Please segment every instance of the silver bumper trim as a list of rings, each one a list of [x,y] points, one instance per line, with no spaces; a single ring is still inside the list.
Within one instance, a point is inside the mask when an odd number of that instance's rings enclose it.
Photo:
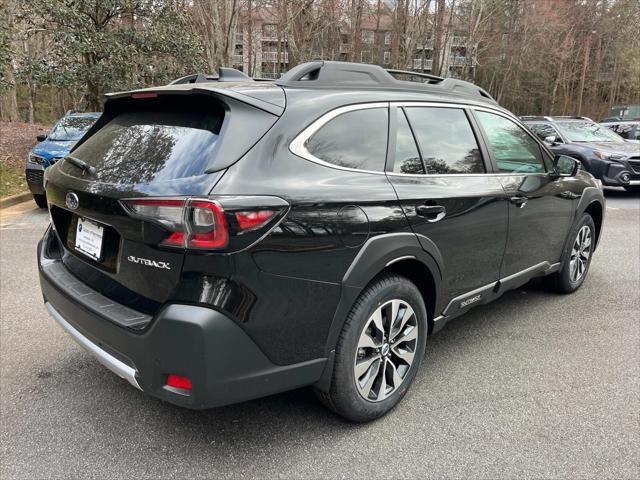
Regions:
[[[640,180],[632,180],[630,181],[629,181],[628,185],[631,186],[635,186],[640,185]]]
[[[47,301],[45,304],[50,314],[54,319],[76,342],[90,353],[104,366],[120,377],[126,380],[137,389],[142,390],[136,379],[137,371],[105,351],[99,347],[82,334],[65,320],[55,308]]]

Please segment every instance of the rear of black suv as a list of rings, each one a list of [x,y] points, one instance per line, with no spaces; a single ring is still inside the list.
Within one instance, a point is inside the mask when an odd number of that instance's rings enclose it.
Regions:
[[[149,394],[189,408],[208,408],[312,384],[325,404],[349,420],[364,421],[380,417],[401,401],[420,367],[428,335],[476,305],[486,303],[538,276],[549,276],[556,290],[567,293],[577,290],[584,280],[602,227],[604,198],[596,181],[569,157],[555,157],[484,91],[467,82],[424,75],[425,83],[402,82],[380,67],[334,62],[312,62],[296,67],[275,83],[233,80],[175,85],[109,96],[101,119],[65,159],[49,169],[45,180],[52,224],[39,246],[40,278],[47,308],[62,327],[112,371]]]
[[[215,187],[230,165],[247,153],[277,121],[284,108],[284,92],[274,85],[240,89],[223,88],[204,90],[182,85],[155,92],[114,95],[106,102],[104,114],[87,139],[47,175],[46,185],[52,224],[38,247],[42,289],[50,314],[78,341],[95,354],[102,363],[140,389],[171,402],[195,408],[215,406],[313,383],[320,377],[324,364],[322,355],[300,362],[268,357],[243,326],[263,302],[255,292],[270,296],[275,302],[290,285],[283,281],[272,284],[257,271],[247,250],[278,224],[289,211],[289,203],[275,195],[215,195]]]

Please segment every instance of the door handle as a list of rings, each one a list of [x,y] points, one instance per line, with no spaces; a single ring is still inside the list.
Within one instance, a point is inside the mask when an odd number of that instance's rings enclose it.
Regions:
[[[426,218],[428,222],[436,222],[440,220],[445,217],[446,213],[446,207],[439,205],[420,205],[416,207],[416,214]]]
[[[509,198],[510,202],[519,208],[523,208],[527,203],[528,202],[528,198],[524,196],[516,195],[518,196],[513,196]]]

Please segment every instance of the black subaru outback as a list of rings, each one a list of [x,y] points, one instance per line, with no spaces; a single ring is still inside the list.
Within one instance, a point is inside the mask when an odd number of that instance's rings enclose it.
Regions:
[[[187,81],[169,86],[109,95],[102,116],[65,159],[47,171],[46,189],[52,223],[38,247],[40,279],[47,308],[56,321],[103,364],[137,388],[171,403],[199,410],[311,385],[326,405],[350,420],[373,420],[393,408],[408,391],[424,355],[427,338],[453,318],[541,275],[563,294],[577,290],[584,281],[602,229],[605,202],[598,183],[569,157],[556,157],[511,114],[502,108],[484,91],[471,83],[423,75],[421,83],[402,80],[403,73],[368,65],[327,62],[301,64],[276,82],[258,82],[226,68],[215,81]]]

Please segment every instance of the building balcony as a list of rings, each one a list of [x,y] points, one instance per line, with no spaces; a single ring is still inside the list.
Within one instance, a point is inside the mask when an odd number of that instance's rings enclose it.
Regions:
[[[431,70],[433,66],[433,60],[431,59],[426,59],[418,58],[413,60],[413,69],[416,70]]]
[[[264,72],[263,70],[261,77],[262,78],[273,79],[277,79],[281,77],[281,74],[277,73],[269,72]]]
[[[463,66],[467,64],[467,58],[462,56],[454,56],[450,58],[450,65],[457,66]]]
[[[270,52],[262,52],[262,61],[265,62],[278,62],[278,52],[268,51]],[[283,63],[288,63],[288,52],[282,52],[281,54],[280,61]]]

